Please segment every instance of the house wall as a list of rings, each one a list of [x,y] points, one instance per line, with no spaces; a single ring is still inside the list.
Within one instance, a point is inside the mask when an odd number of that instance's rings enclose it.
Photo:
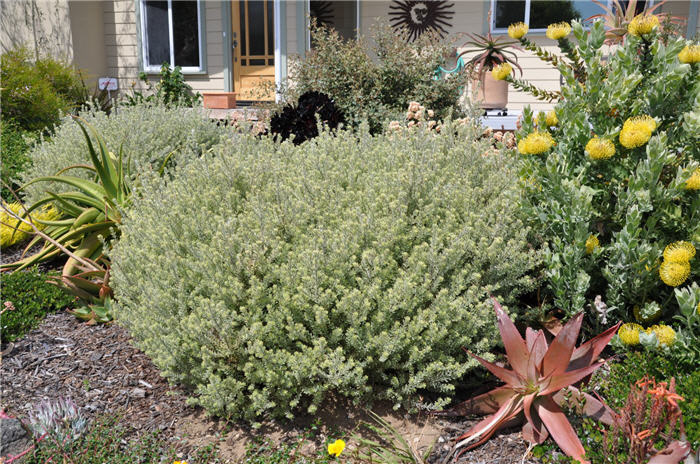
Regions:
[[[73,56],[73,39],[71,33],[71,21],[68,0],[23,0],[21,1],[0,1],[0,47],[3,52],[10,50],[18,46],[25,46],[37,56],[50,56],[72,62]]]
[[[103,19],[104,13],[104,1],[70,1],[69,6],[72,41],[73,47],[74,65],[84,71],[84,77],[89,87],[94,87],[98,78],[106,76],[107,70],[107,60],[105,52],[105,32]]]
[[[475,33],[487,33],[487,14],[490,7],[490,1],[456,1],[453,8],[455,12],[452,21],[452,27],[448,29],[448,33],[453,36],[466,32]],[[532,53],[527,51],[518,52],[518,62],[523,69],[523,78],[527,80],[539,88],[547,90],[560,90],[559,71],[543,62]],[[361,2],[361,30],[363,35],[369,35],[374,24],[381,20],[389,22],[389,1],[376,1],[370,0]],[[544,110],[551,109],[553,105],[549,103],[539,101],[527,93],[517,91],[510,86],[508,108],[520,110],[528,104],[535,110]],[[662,6],[661,11],[669,13],[673,15],[687,17],[690,6],[690,1],[670,0]],[[561,53],[554,41],[547,39],[543,33],[529,33],[528,38],[548,51],[557,54]],[[467,47],[459,47],[460,52]],[[700,34],[700,22],[697,30]]]
[[[140,70],[140,49],[138,16],[136,12],[137,2],[133,0],[110,0],[104,3],[104,22],[107,69],[108,76],[118,78],[121,92],[131,90],[132,85],[137,89],[141,89],[142,85],[138,78]],[[206,60],[207,64],[206,73],[202,74],[187,74],[184,79],[192,86],[193,90],[200,92],[209,91],[223,91],[225,86],[224,81],[224,74],[222,10],[220,1],[206,1],[204,5],[205,21]],[[148,77],[153,82],[158,80],[157,74],[153,74]]]

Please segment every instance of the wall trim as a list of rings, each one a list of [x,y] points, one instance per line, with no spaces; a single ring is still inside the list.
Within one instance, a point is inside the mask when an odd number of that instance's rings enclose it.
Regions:
[[[229,92],[233,92],[233,62],[231,42],[232,26],[231,2],[227,0],[221,2],[222,16],[222,32],[223,54],[224,91]]]
[[[276,88],[279,89],[287,77],[287,36],[286,13],[286,1],[274,0],[275,47],[275,80]],[[278,92],[276,92],[276,100],[279,100],[280,97]]]
[[[308,0],[296,0],[297,32],[297,40],[298,54],[304,60],[308,46],[308,33],[307,10],[307,6]]]
[[[700,1],[696,0],[691,0],[689,7],[689,11],[686,36],[688,38],[692,38],[697,35],[698,23],[698,18],[700,6]]]

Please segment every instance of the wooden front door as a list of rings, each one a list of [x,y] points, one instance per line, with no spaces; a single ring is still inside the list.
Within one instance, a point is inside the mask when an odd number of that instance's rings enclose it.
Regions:
[[[274,100],[275,70],[274,53],[274,0],[233,0],[232,5],[232,31],[234,92],[238,92],[237,101],[269,101]]]

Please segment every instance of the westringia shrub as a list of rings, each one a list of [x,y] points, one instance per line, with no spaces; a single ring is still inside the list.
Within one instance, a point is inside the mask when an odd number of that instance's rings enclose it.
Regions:
[[[554,107],[556,124],[549,124],[543,114],[536,121],[531,111],[525,111],[518,147],[524,166],[522,174],[528,189],[530,210],[540,236],[547,244],[546,277],[553,304],[570,315],[589,307],[607,307],[609,325],[619,320],[641,324],[645,328],[670,320],[679,311],[673,291],[697,280],[700,275],[700,259],[692,256],[700,243],[700,192],[693,179],[700,175],[700,64],[683,59],[682,50],[688,45],[682,37],[671,37],[663,44],[654,28],[641,35],[629,35],[624,44],[611,50],[603,48],[605,36],[602,22],[595,23],[588,32],[575,21],[572,27],[578,46],[567,38],[559,38],[559,44],[569,57],[579,57],[580,64],[572,67],[559,64],[565,81],[561,91],[564,99]],[[536,134],[548,143],[534,143]],[[594,303],[596,295],[602,295],[602,301]]]
[[[435,392],[433,407],[443,406],[458,380],[475,364],[464,359],[463,347],[485,355],[498,341],[489,295],[511,304],[535,283],[528,273],[538,262],[538,255],[525,241],[528,230],[520,213],[516,170],[503,156],[481,156],[490,148],[488,141],[476,141],[479,129],[452,125],[439,136],[417,131],[409,135],[368,136],[366,127],[357,136],[343,130],[335,137],[326,132],[300,146],[242,135],[234,143],[215,146],[212,156],[181,166],[167,186],[143,188],[143,195],[124,219],[121,239],[112,252],[117,319],[127,327],[137,343],[169,379],[195,388],[194,402],[219,415],[249,419],[287,416],[304,409],[312,414],[330,393],[358,401],[385,398],[397,405],[414,404],[419,392]]]
[[[152,168],[157,171],[165,164],[171,166],[179,161],[199,156],[210,147],[219,142],[226,129],[218,126],[201,113],[201,109],[147,104],[120,108],[109,115],[100,111],[85,111],[80,116],[103,137],[107,146],[117,156],[121,147],[125,166],[129,162],[131,174],[136,175]],[[70,118],[66,118],[57,128],[54,136],[35,145],[28,154],[33,164],[21,177],[23,184],[40,176],[51,176],[69,166],[79,164],[92,165],[84,136],[78,124]],[[63,192],[71,189],[61,184],[41,182],[30,186],[23,191],[30,203],[39,199],[44,191]],[[88,179],[94,178],[94,172],[84,169],[72,169],[68,174]]]

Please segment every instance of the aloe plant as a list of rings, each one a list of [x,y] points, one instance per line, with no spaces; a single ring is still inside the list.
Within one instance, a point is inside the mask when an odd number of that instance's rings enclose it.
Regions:
[[[103,254],[103,240],[109,240],[119,232],[118,226],[121,222],[121,209],[128,206],[131,199],[121,149],[118,156],[110,152],[100,134],[86,122],[78,117],[74,117],[84,134],[92,165],[75,165],[64,168],[55,175],[36,178],[24,185],[20,190],[32,184],[42,182],[63,184],[77,189],[67,192],[55,193],[48,190],[44,196],[27,208],[22,217],[30,217],[31,213],[46,204],[54,204],[64,213],[60,220],[34,220],[46,226],[45,233],[59,243],[73,250],[77,256],[94,260]],[[36,235],[25,248],[25,252],[44,240],[44,246],[36,253],[13,263],[2,265],[3,270],[13,269],[19,270],[60,255],[63,251],[53,243],[45,240],[40,235]],[[89,180],[65,174],[72,169],[86,169],[95,172],[95,180]],[[75,272],[77,261],[70,256],[64,267],[63,274],[70,275]],[[92,134],[97,142],[97,151],[93,144],[88,131]]]
[[[67,192],[57,193],[49,191],[15,218],[33,227],[35,235],[25,249],[25,253],[35,245],[43,241],[44,245],[38,252],[14,262],[0,266],[0,270],[20,270],[37,263],[51,259],[63,254],[68,256],[62,270],[62,275],[51,281],[80,299],[87,306],[74,312],[77,317],[94,322],[105,322],[111,319],[110,300],[112,293],[109,287],[109,261],[105,255],[105,244],[118,237],[121,220],[121,210],[129,206],[131,199],[131,193],[127,180],[131,176],[125,171],[122,150],[117,156],[108,150],[103,139],[97,131],[81,118],[75,117],[84,135],[92,165],[74,165],[63,169],[54,175],[36,178],[22,187],[41,182],[64,184],[76,189]],[[47,204],[53,204],[61,210],[62,216],[56,220],[43,220],[31,217],[32,213]],[[65,174],[72,169],[86,169],[96,173],[93,181]],[[37,229],[35,222],[45,226],[43,232]],[[90,135],[95,138],[96,148],[92,141]]]
[[[575,347],[583,317],[582,312],[566,323],[549,346],[542,330],[535,331],[528,327],[524,340],[512,321],[498,303],[494,300],[499,329],[511,369],[507,369],[468,352],[493,374],[505,382],[503,386],[467,401],[442,414],[446,415],[491,414],[459,438],[455,448],[465,451],[486,442],[498,429],[524,418],[523,436],[530,442],[541,443],[550,435],[566,454],[584,463],[584,448],[560,406],[572,399],[583,405],[583,412],[605,423],[612,424],[613,412],[603,403],[594,397],[577,389],[575,385],[587,378],[604,363],[598,357],[618,329],[619,323],[579,347]]]

